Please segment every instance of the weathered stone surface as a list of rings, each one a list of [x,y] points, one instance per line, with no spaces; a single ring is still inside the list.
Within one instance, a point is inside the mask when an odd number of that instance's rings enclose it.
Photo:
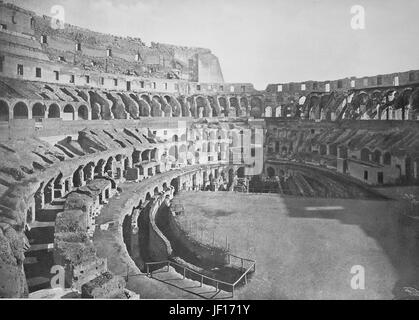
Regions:
[[[113,275],[109,272],[106,272],[97,277],[82,286],[82,298],[112,298],[117,297],[121,298],[124,291],[125,283],[124,279],[122,277]]]

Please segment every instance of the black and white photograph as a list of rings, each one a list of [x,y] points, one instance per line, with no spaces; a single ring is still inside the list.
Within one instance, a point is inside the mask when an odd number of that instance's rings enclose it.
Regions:
[[[11,0],[0,0],[0,308],[5,300],[124,300],[138,311],[149,302],[165,300],[165,307],[153,307],[171,320],[174,316],[186,319],[230,317],[240,319],[260,313],[252,303],[261,300],[419,300],[419,0]]]

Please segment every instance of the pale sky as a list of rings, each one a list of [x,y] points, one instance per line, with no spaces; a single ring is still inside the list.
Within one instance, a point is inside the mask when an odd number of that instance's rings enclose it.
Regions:
[[[51,7],[56,4],[64,6],[66,22],[100,32],[141,38],[145,43],[156,42],[209,48],[219,59],[226,82],[252,82],[257,89],[265,89],[268,83],[314,80],[330,80],[352,76],[365,76],[419,69],[419,0],[117,0],[5,0],[42,14],[51,15]],[[365,9],[365,30],[354,30],[350,27],[353,14],[349,11],[353,5],[362,5]]]

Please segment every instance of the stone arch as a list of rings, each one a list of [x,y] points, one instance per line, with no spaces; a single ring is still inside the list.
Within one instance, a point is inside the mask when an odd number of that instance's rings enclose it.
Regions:
[[[210,107],[212,111],[212,117],[215,117],[219,116],[219,112],[218,107],[216,103],[216,100],[211,96],[207,96],[207,99]]]
[[[170,181],[170,185],[174,188],[174,195],[176,195],[179,191],[179,178],[174,178]]]
[[[3,100],[0,100],[0,121],[9,121],[9,106],[7,102]]]
[[[275,169],[272,167],[268,167],[267,169],[267,173],[268,177],[274,177],[275,175]]]
[[[153,191],[154,196],[158,196],[160,192],[158,186],[156,186]]]
[[[72,182],[74,187],[79,187],[83,185],[83,166],[79,166],[75,171],[73,174]]]
[[[48,111],[48,118],[60,118],[61,110],[57,103],[53,103],[49,106]]]
[[[268,106],[265,108],[265,117],[272,117],[272,107]]]
[[[154,117],[160,117],[163,115],[163,111],[162,109],[163,105],[161,99],[162,98],[157,95],[155,95],[151,100],[150,105],[151,103],[151,115]],[[143,94],[142,97],[144,96]]]
[[[380,150],[376,149],[371,155],[372,161],[379,164],[381,163],[381,158],[382,154]]]
[[[90,162],[84,166],[83,171],[84,181],[86,181],[86,182],[94,179],[94,174],[95,164],[94,162]]]
[[[279,106],[275,108],[275,115],[273,116],[278,117],[282,117],[283,113],[282,115],[283,111],[282,113],[282,106]]]
[[[32,118],[45,118],[45,114],[46,106],[43,104],[39,102],[36,102],[32,107]]]
[[[63,112],[63,120],[68,121],[75,120],[75,112],[74,107],[70,104],[68,104],[64,107]]]
[[[151,150],[150,155],[152,161],[157,161],[158,157],[158,150],[159,149],[155,148]]]
[[[369,149],[367,148],[362,148],[360,153],[361,161],[370,161],[370,155],[371,153]]]
[[[312,95],[308,98],[308,102],[304,111],[304,118],[307,119],[320,119],[320,97],[317,95]]]
[[[247,97],[243,96],[240,99],[240,104],[242,108],[246,111],[246,116],[249,112],[249,103]]]
[[[387,153],[386,151],[383,155],[383,164],[386,165],[390,165],[392,164],[391,157],[391,153],[387,151]]]
[[[15,104],[13,108],[13,119],[28,119],[28,109],[27,105],[23,102],[20,101]]]
[[[222,97],[218,97],[218,102],[220,107],[221,113],[222,116],[223,114],[226,118],[229,114],[229,112],[227,103],[227,99],[225,97],[221,96]]]
[[[92,120],[98,120],[102,119],[101,112],[101,107],[99,103],[96,102],[91,104],[92,114]]]
[[[141,154],[141,161],[148,161],[152,158],[150,158],[151,150],[149,149],[144,150]]]
[[[104,159],[100,159],[97,163],[94,169],[94,175],[98,177],[102,177],[104,174],[105,161]]]
[[[250,116],[257,118],[261,117],[262,113],[262,107],[263,103],[261,98],[259,97],[252,97],[250,101],[251,110],[250,111]]]
[[[416,88],[414,92],[412,92],[411,96],[410,94],[409,105],[412,107],[413,111],[417,113],[419,110],[419,88]]]
[[[111,177],[113,176],[114,162],[114,158],[112,156],[107,159],[104,169],[106,174]]]
[[[178,146],[176,145],[174,145],[169,148],[169,156],[175,160],[176,162],[179,158],[179,153]]]
[[[87,120],[89,119],[89,111],[87,106],[85,105],[80,105],[78,108],[78,119]]]
[[[236,97],[230,97],[229,101],[230,101],[231,114],[232,112],[234,116],[241,116],[241,111],[238,98]]]
[[[197,96],[195,99],[196,108],[197,116],[198,118],[205,117],[210,117],[211,115],[211,110],[207,102],[204,97],[200,96]]]
[[[187,156],[187,148],[185,144],[182,144],[179,149],[179,162],[181,163],[185,163]]]

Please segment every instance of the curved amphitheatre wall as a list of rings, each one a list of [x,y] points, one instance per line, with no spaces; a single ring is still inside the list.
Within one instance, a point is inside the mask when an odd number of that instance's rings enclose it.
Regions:
[[[123,182],[127,178],[137,181],[159,174],[162,181],[171,176],[164,173],[177,167],[199,163],[201,157],[187,159],[183,156],[182,163],[178,163],[179,156],[176,152],[168,158],[164,155],[171,149],[187,143],[185,133],[179,132],[167,142],[157,138],[142,126],[135,126],[132,121],[129,126],[114,119],[112,125],[101,123],[98,127],[85,129],[72,136],[52,136],[32,137],[2,141],[0,150],[3,161],[1,170],[2,180],[1,214],[2,244],[6,248],[2,252],[2,280],[1,295],[7,297],[18,297],[27,296],[28,292],[24,271],[25,252],[28,240],[25,235],[40,227],[44,223],[54,222],[55,216],[61,217],[53,208],[56,204],[64,201],[63,214],[79,216],[81,208],[90,207],[81,211],[90,218],[95,218],[94,211],[116,192],[117,184]],[[73,234],[59,235],[63,232],[56,228],[55,246],[57,253],[60,249],[60,243],[72,243],[70,251],[84,243],[85,235]],[[197,132],[205,148],[204,156],[207,156],[206,143],[210,131],[219,132],[220,126],[215,123],[209,126],[196,124],[203,133]],[[104,191],[94,184],[98,179],[109,180],[112,186],[110,190]],[[222,139],[214,133],[212,137],[215,142],[227,144],[227,135]],[[91,197],[96,205],[86,205],[83,196]],[[67,202],[74,196],[83,204],[72,205]],[[66,260],[72,262],[70,253],[62,253]],[[211,161],[217,163],[220,157],[214,155]],[[206,180],[212,172],[206,172]],[[191,136],[189,140],[194,141],[195,136]],[[14,279],[11,283],[5,279]],[[119,287],[118,279],[115,285]],[[29,255],[33,252],[29,249]]]
[[[0,79],[0,198],[0,297],[27,297],[28,288],[24,271],[25,252],[30,246],[24,232],[39,227],[37,219],[72,191],[86,192],[94,178],[105,178],[110,180],[112,192],[128,177],[147,189],[148,177],[156,175],[169,180],[170,170],[179,165],[208,164],[206,146],[201,145],[200,155],[182,161],[170,154],[171,144],[155,138],[148,128],[157,128],[160,136],[166,131],[179,130],[178,120],[182,120],[185,130],[199,125],[210,130],[224,122],[226,130],[237,127],[265,126],[265,160],[296,160],[318,164],[370,184],[419,183],[419,153],[418,120],[419,100],[419,70],[364,78],[348,78],[334,81],[275,84],[269,85],[265,91],[256,91],[251,84],[225,84],[220,76],[206,75],[208,84],[198,78],[201,55],[220,68],[208,49],[175,47],[161,44],[144,45],[140,39],[118,38],[67,25],[63,32],[50,31],[49,20],[17,7],[0,3],[11,19],[17,11],[17,23],[10,24],[9,31],[1,30],[1,41],[5,43],[5,68]],[[132,195],[118,213],[118,219],[131,212],[156,185],[150,186],[150,190],[140,196]],[[166,57],[175,64],[181,74],[173,74],[173,68],[161,65],[158,69],[152,66],[159,55]],[[41,77],[35,77],[35,67],[43,68]],[[166,152],[174,159],[164,162],[162,156]],[[185,64],[190,58],[194,62],[191,70]],[[16,74],[16,67],[23,64],[22,74]],[[196,142],[197,138],[193,136],[181,141]],[[209,161],[224,163],[228,160],[216,158]],[[377,179],[365,179],[365,171]],[[103,194],[100,201],[105,202],[110,195]],[[221,143],[230,144],[226,136]],[[105,65],[106,59],[114,64]],[[98,194],[89,196],[97,200]],[[115,41],[120,49],[113,48]],[[80,216],[77,208],[74,217]]]

